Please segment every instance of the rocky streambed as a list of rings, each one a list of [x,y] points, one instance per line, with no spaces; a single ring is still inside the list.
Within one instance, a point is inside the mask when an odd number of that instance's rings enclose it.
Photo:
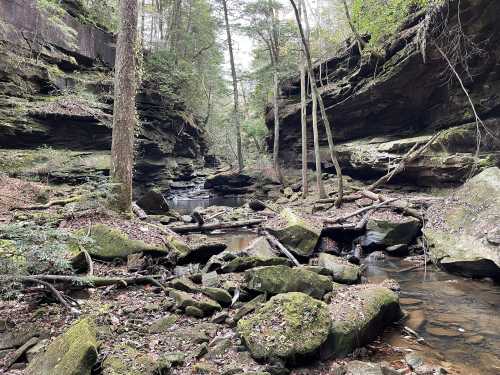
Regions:
[[[356,197],[355,181],[350,181],[351,196],[340,210],[314,198],[296,199],[298,193],[285,189],[280,198],[259,203],[252,199],[241,207],[209,206],[192,213],[192,220],[201,215],[203,223],[186,224],[187,219],[165,206],[163,214],[147,209],[144,218],[123,218],[103,209],[96,196],[88,200],[83,186],[78,187],[80,197],[65,205],[34,206],[38,187],[9,178],[2,186],[20,184],[17,189],[25,198],[21,205],[16,199],[8,211],[2,211],[1,253],[15,253],[20,244],[16,236],[5,229],[18,224],[31,231],[50,228],[71,235],[66,256],[73,266],[70,274],[45,276],[59,291],[71,310],[54,300],[52,292],[29,282],[14,298],[3,300],[0,309],[0,350],[4,372],[15,374],[319,374],[498,374],[498,311],[500,296],[494,258],[488,258],[495,250],[495,198],[499,169],[489,168],[470,180],[464,187],[442,198],[419,193],[380,191],[376,194],[398,200],[383,207],[364,197]],[[422,236],[431,226],[436,231],[444,230],[459,240],[461,235],[471,235],[488,250],[470,258],[455,259],[455,252],[444,253],[439,241],[427,243]],[[463,215],[457,230],[443,225],[450,222],[446,213],[460,209]],[[473,281],[438,270],[429,260],[447,270],[483,279]],[[90,262],[73,242],[81,237]],[[49,201],[63,191],[48,191]],[[75,190],[65,190],[64,194],[72,196]]]

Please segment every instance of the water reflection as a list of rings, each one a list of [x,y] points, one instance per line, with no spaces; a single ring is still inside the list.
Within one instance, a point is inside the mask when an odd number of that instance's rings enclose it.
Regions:
[[[408,266],[399,259],[388,258],[377,263],[366,263],[369,281],[377,282],[389,277],[397,280],[401,286],[401,305],[411,314],[407,324],[426,340],[427,345],[418,347],[426,356],[442,361],[447,361],[459,366],[456,371],[461,374],[500,374],[500,286],[453,276],[428,267],[425,273],[421,270],[400,273],[396,271]],[[397,345],[400,338],[392,337]]]
[[[217,206],[238,207],[242,206],[246,201],[244,197],[238,196],[203,196],[201,197],[189,198],[179,197],[175,197],[168,200],[169,207],[173,209],[182,214],[190,214],[196,207],[200,207],[205,208],[211,206]]]

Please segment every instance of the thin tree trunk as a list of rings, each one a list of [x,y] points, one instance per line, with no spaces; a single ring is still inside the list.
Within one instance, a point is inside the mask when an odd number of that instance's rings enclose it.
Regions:
[[[294,0],[290,0],[293,7],[295,15],[302,41],[306,58],[308,71],[310,78],[312,91],[314,91],[316,95],[320,109],[320,111],[327,135],[329,147],[330,155],[336,171],[338,179],[338,197],[335,204],[338,208],[342,204],[343,188],[343,180],[341,171],[333,141],[333,137],[329,121],[327,117],[323,101],[316,84],[315,78],[313,74],[312,60],[310,55],[309,46],[306,39],[296,4]]]
[[[135,50],[137,39],[138,0],[122,0],[120,7],[120,31],[118,36],[115,67],[114,98],[114,108],[113,115],[111,180],[115,185],[113,201],[113,207],[122,212],[130,212],[132,204],[132,187],[134,147],[134,131],[136,123],[135,103],[136,87],[136,61]]]
[[[274,116],[274,133],[273,156],[273,161],[275,172],[280,183],[283,185],[284,181],[282,173],[279,162],[279,138],[280,134],[279,115],[278,99],[279,93],[279,81],[276,61],[276,58],[273,59],[274,71],[273,75],[274,79],[274,94],[273,98]]]
[[[321,157],[320,158],[319,143],[318,125],[317,116],[317,99],[316,94],[313,89],[311,93],[312,97],[312,115],[313,131],[314,149],[316,172],[316,183],[319,196],[320,200],[326,198],[326,194],[322,178]]]
[[[142,46],[144,49],[145,45],[145,6],[146,0],[142,0],[141,9],[141,36]]]
[[[351,17],[348,6],[346,0],[342,0],[343,2],[346,17],[348,21],[350,27],[355,37],[356,41],[357,42],[360,55],[361,55],[363,49],[365,48],[366,44],[356,29]]]
[[[307,117],[306,94],[307,91],[306,82],[305,61],[303,51],[301,48],[300,53],[300,73],[301,95],[301,132],[302,154],[302,190],[303,194],[302,197],[306,198],[308,194],[308,174],[307,176],[308,168],[307,141]],[[299,13],[301,13],[302,5],[305,9],[305,5],[302,0],[299,0]],[[306,37],[308,37],[307,32],[306,30]],[[305,13],[307,11],[304,9]]]
[[[239,171],[241,172],[244,167],[242,151],[242,146],[240,124],[239,103],[238,90],[238,86],[235,66],[233,50],[229,20],[228,13],[227,4],[226,0],[222,0],[225,22],[230,61],[232,77],[233,85],[234,108],[233,112],[236,131],[237,145],[237,155]]]

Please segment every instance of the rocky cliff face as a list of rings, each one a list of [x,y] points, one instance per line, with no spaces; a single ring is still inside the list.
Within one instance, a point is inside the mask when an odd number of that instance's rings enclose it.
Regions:
[[[436,130],[447,129],[434,145],[432,149],[408,167],[404,176],[407,181],[423,185],[439,183],[459,183],[468,175],[474,162],[476,143],[476,127],[472,110],[466,97],[455,79],[450,73],[445,62],[434,45],[431,37],[427,37],[426,58],[424,63],[418,36],[425,22],[425,12],[417,12],[410,17],[395,36],[386,42],[378,53],[364,52],[361,57],[355,44],[350,44],[334,56],[315,65],[315,78],[321,90],[329,118],[332,123],[344,171],[356,177],[372,178],[382,175],[418,142],[426,142]],[[482,134],[479,166],[483,167],[498,164],[500,160],[498,139],[491,135],[500,136],[500,51],[498,42],[500,38],[500,25],[495,17],[500,11],[499,2],[466,0],[460,2],[460,17],[462,29],[485,52],[468,61],[472,80],[463,70],[459,72],[488,131],[481,129]],[[280,115],[282,134],[280,145],[282,158],[288,166],[298,165],[300,161],[300,80],[296,75],[283,82]],[[450,29],[457,25],[457,1],[451,1],[444,12]],[[322,159],[328,171],[333,169],[328,161],[326,136],[321,128]],[[268,128],[273,129],[272,110],[267,115]],[[311,124],[311,103],[308,103],[308,124]],[[309,146],[312,151],[312,131],[309,125]],[[310,156],[311,169],[313,160]]]
[[[86,15],[77,0],[62,0],[64,11],[58,12],[46,8],[35,0],[16,0],[0,2],[0,149],[24,149],[21,155],[29,155],[28,151],[44,146],[56,149],[72,150],[67,157],[80,157],[74,151],[105,151],[110,150],[113,105],[112,90],[112,69],[114,64],[115,48],[113,35],[86,21]],[[141,188],[155,186],[166,189],[170,180],[187,179],[194,175],[196,166],[201,163],[206,149],[204,133],[193,117],[182,108],[164,108],[168,98],[161,97],[146,81],[141,88],[137,97],[138,112],[142,127],[138,130],[136,177],[137,186]],[[101,164],[94,169],[106,172],[107,168]]]

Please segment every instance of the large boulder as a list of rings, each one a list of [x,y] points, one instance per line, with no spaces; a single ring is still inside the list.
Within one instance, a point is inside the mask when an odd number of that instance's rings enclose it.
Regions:
[[[154,190],[148,190],[136,203],[148,214],[160,215],[169,213],[169,207],[167,202],[165,198],[161,192]]]
[[[361,240],[361,245],[365,247],[387,247],[399,244],[409,244],[418,234],[421,227],[421,222],[417,219],[413,217],[399,217],[396,219],[382,219],[372,218],[368,220],[366,227],[366,233]]]
[[[361,268],[358,266],[350,263],[342,258],[330,254],[324,253],[320,253],[318,259],[318,266],[325,268],[330,271],[331,274],[334,281],[339,283],[346,284],[354,284],[359,282],[361,277]]]
[[[92,246],[87,249],[92,256],[102,259],[109,260],[118,258],[122,259],[126,259],[129,255],[143,252],[167,255],[169,251],[166,247],[150,245],[141,240],[132,240],[123,232],[119,229],[113,228],[103,224],[94,224],[90,230],[90,237],[94,242],[94,246]],[[85,235],[88,231],[83,229],[78,231],[78,234]]]
[[[248,188],[255,182],[255,178],[251,176],[241,173],[227,172],[225,173],[221,173],[207,177],[204,186],[207,189],[212,189],[219,192],[224,193],[242,193],[247,192]]]
[[[287,293],[275,296],[249,316],[239,320],[237,327],[239,333],[253,356],[258,359],[270,359],[275,358],[293,361],[298,357],[314,354],[325,341],[328,336],[331,324],[327,306],[324,302],[316,300],[302,293]]]
[[[398,295],[387,288],[375,285],[365,284],[367,285],[352,286],[336,291],[335,295],[328,307],[332,322],[328,339],[322,347],[321,354],[322,358],[339,357],[347,355],[356,348],[365,345],[382,333],[385,327],[401,317],[401,313]]]
[[[290,209],[286,208],[280,214],[281,219],[279,223],[275,225],[270,225],[267,229],[286,247],[291,251],[300,256],[306,257],[310,256],[316,247],[321,235],[321,226],[306,219],[298,215]]]
[[[38,375],[90,375],[93,367],[97,361],[97,342],[95,329],[91,320],[87,319],[82,319],[73,324],[67,331],[50,343],[46,351],[36,356],[30,364],[27,370],[27,374]]]
[[[333,289],[333,284],[330,278],[302,268],[292,268],[285,266],[270,266],[268,267],[258,267],[245,271],[245,279],[247,284],[247,288],[263,293],[276,294],[292,292],[301,292],[316,298],[321,299],[325,294]]]
[[[430,255],[435,264],[447,271],[469,277],[491,277],[495,279],[500,279],[500,250],[499,243],[494,239],[498,234],[500,224],[500,168],[493,167],[485,170],[471,179],[443,203],[437,203],[430,208],[428,214],[429,218],[424,233],[430,245]]]

